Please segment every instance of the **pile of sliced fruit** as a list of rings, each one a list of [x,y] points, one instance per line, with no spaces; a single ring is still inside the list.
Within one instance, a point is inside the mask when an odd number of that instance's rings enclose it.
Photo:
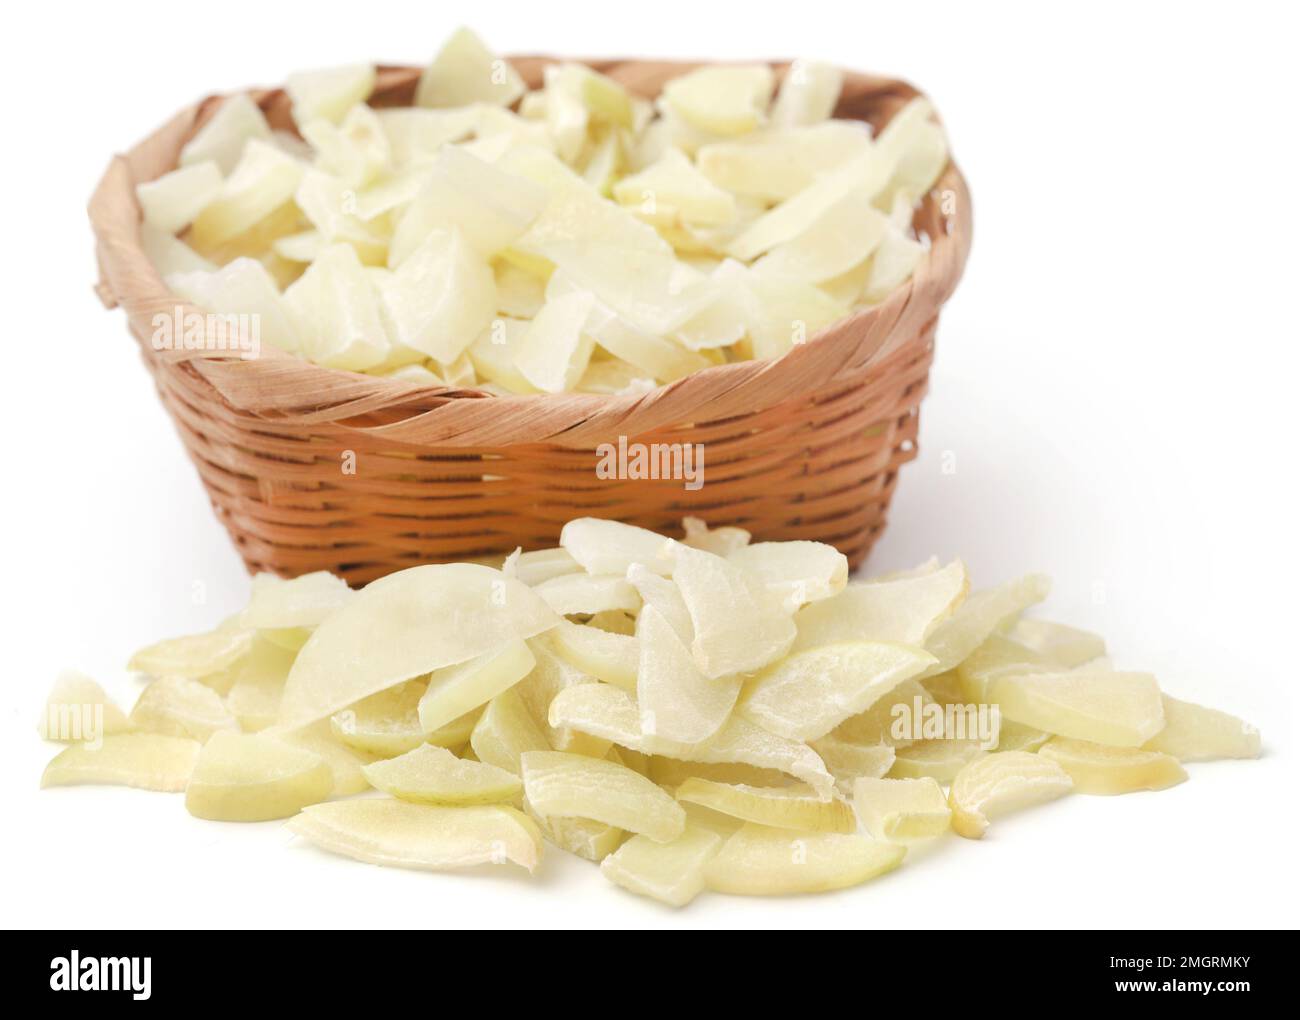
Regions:
[[[376,68],[362,65],[291,75],[286,86],[298,132],[274,131],[248,95],[232,95],[184,148],[177,169],[138,187],[145,248],[172,291],[207,312],[258,316],[259,339],[322,365],[432,384],[480,387],[492,392],[639,392],[717,363],[778,356],[856,308],[877,303],[910,277],[927,244],[912,231],[913,210],[948,163],[945,135],[922,98],[902,107],[876,139],[864,122],[832,119],[842,75],[829,65],[798,61],[779,83],[769,65],[708,66],[675,78],[652,103],[583,64],[548,66],[543,88],[528,92],[516,71],[461,29],[422,74],[412,108],[371,108]]]
[[[547,843],[595,862],[612,882],[634,892],[681,906],[705,889],[742,894],[813,892],[859,884],[900,864],[910,843],[948,833],[979,839],[997,814],[1075,792],[1105,794],[1162,789],[1185,780],[1184,761],[1258,756],[1259,733],[1237,718],[1164,695],[1150,674],[1115,670],[1095,634],[1021,615],[1047,595],[1047,581],[1037,574],[971,594],[961,561],[850,584],[845,558],[830,546],[803,541],[751,543],[746,531],[688,520],[681,541],[612,521],[580,518],[564,526],[560,548],[513,554],[500,564],[466,563],[411,567],[354,592],[332,574],[255,578],[249,606],[211,632],[164,641],[138,652],[129,666],[152,679],[128,716],[113,706],[94,681],[70,674],[59,681],[42,720],[47,736],[72,741],[46,768],[43,785],[106,783],[183,792],[191,814],[221,821],[291,818],[292,831],[325,849],[371,863],[426,870],[508,861],[534,871]]]

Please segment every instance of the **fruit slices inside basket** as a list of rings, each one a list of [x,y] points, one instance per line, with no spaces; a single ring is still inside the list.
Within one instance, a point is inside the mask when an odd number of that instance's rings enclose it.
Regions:
[[[529,91],[515,69],[463,29],[452,36],[420,78],[412,107],[371,108],[376,68],[359,65],[293,74],[286,86],[298,132],[276,131],[247,94],[230,96],[183,148],[177,169],[139,187],[144,246],[172,291],[206,312],[255,316],[258,340],[326,366],[438,385],[475,386],[494,392],[639,392],[727,360],[776,357],[854,309],[878,303],[910,277],[927,246],[912,230],[912,212],[948,163],[946,139],[924,98],[903,105],[876,138],[864,122],[831,118],[841,90],[841,73],[826,64],[797,61],[781,79],[765,64],[707,66],[672,79],[652,102],[583,64],[547,66],[542,89]]]

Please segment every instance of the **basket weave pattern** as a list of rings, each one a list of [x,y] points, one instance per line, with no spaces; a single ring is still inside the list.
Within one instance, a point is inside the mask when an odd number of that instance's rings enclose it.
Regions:
[[[290,576],[326,568],[358,584],[411,565],[554,545],[563,522],[582,515],[612,517],[661,531],[674,529],[684,514],[747,528],[762,540],[810,539],[833,543],[857,566],[882,531],[900,465],[915,457],[919,406],[925,393],[938,313],[960,278],[970,243],[970,203],[964,180],[952,163],[914,218],[932,244],[911,280],[877,307],[854,313],[774,361],[740,362],[709,368],[642,395],[495,396],[327,369],[269,348],[255,361],[186,350],[156,351],[150,343],[154,313],[171,314],[178,304],[141,248],[135,185],[174,168],[179,150],[221,101],[215,96],[185,111],[110,165],[90,204],[104,303],[125,308],[129,327],[215,508],[249,569]],[[704,485],[692,492],[678,479],[601,479],[596,472],[596,447],[630,442],[704,444]],[[878,129],[917,91],[902,82],[849,73],[836,116],[864,119]],[[697,64],[591,60],[592,65],[643,96],[657,95],[664,83]],[[410,103],[418,70],[383,68],[372,104]],[[275,127],[291,126],[287,99],[281,90],[252,92]],[[530,87],[538,87],[547,57],[512,59]]]

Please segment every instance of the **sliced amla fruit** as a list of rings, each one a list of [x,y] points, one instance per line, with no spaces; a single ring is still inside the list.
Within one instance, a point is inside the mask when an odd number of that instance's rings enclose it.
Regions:
[[[213,270],[173,273],[165,277],[166,284],[173,292],[203,310],[219,314],[256,316],[258,339],[292,352],[302,349],[302,339],[274,278],[262,263],[251,258],[239,257]]]
[[[806,604],[830,599],[845,589],[848,576],[848,559],[832,546],[820,542],[790,541],[786,542],[763,542],[744,545],[727,556],[729,562],[758,576],[770,591],[777,595],[786,609],[793,612]]]
[[[529,320],[539,311],[545,300],[546,281],[502,259],[493,261],[493,269],[497,287],[498,310],[505,315],[521,320]]]
[[[745,684],[737,709],[767,730],[794,740],[808,740],[827,734],[843,721],[865,710],[906,680],[923,673],[935,659],[920,648],[885,642],[847,642],[797,652],[767,668]]]
[[[853,812],[847,803],[837,799],[823,800],[816,791],[806,785],[767,787],[723,783],[701,778],[688,778],[676,788],[677,801],[695,804],[748,821],[779,828],[802,830],[851,833],[857,830]]]
[[[679,642],[689,647],[694,635],[690,614],[680,591],[672,580],[653,573],[637,562],[627,568],[626,578],[636,589],[642,600],[644,608],[653,608],[669,625]]]
[[[286,80],[285,89],[292,103],[292,113],[296,124],[303,125],[317,119],[323,119],[338,125],[355,105],[368,99],[373,90],[376,78],[375,66],[367,64],[357,64],[293,73]]]
[[[870,269],[863,287],[861,301],[868,305],[878,304],[909,279],[927,251],[926,245],[909,236],[897,225],[892,223],[887,226],[885,235],[872,256]]]
[[[1002,720],[999,724],[997,751],[1037,751],[1052,738],[1052,735],[1044,731],[1009,720]]]
[[[1162,790],[1186,781],[1187,773],[1177,759],[1165,753],[1129,747],[1117,748],[1075,739],[1056,737],[1044,745],[1038,753],[1060,765],[1073,780],[1075,792],[1106,795],[1148,790]]]
[[[842,795],[851,797],[853,784],[857,779],[862,777],[879,778],[889,773],[895,763],[896,753],[892,746],[884,744],[861,744],[842,738],[833,733],[811,742],[812,749],[820,756],[826,768],[834,778],[836,790]]]
[[[203,745],[186,790],[186,808],[193,816],[220,821],[262,821],[292,816],[306,806],[328,799],[334,788],[333,772],[322,758],[302,748],[261,735],[219,730]]]
[[[517,775],[521,774],[520,758],[523,752],[549,750],[550,744],[546,734],[516,689],[512,688],[498,695],[490,701],[476,723],[470,738],[470,745],[476,757],[482,762]]]
[[[370,784],[363,771],[363,766],[374,760],[374,756],[353,749],[340,742],[333,734],[329,720],[322,720],[303,728],[292,731],[276,731],[274,739],[309,752],[322,759],[331,770],[333,785],[331,795],[337,797],[351,796],[370,789]]]
[[[223,178],[220,168],[213,159],[182,166],[153,180],[139,184],[135,191],[146,222],[165,232],[178,233],[192,221],[220,192]]]
[[[981,703],[990,700],[990,684],[997,676],[1008,673],[1050,673],[1061,671],[1043,654],[1003,634],[993,633],[955,669],[964,695],[969,701]]]
[[[590,819],[573,817],[553,817],[548,819],[537,816],[535,819],[547,840],[560,849],[586,860],[599,863],[616,850],[627,837],[627,833],[620,828]]]
[[[601,757],[609,750],[609,741],[601,736],[562,725],[555,725],[549,721],[549,708],[556,697],[566,689],[577,686],[597,686],[596,679],[578,669],[554,652],[548,637],[544,636],[529,643],[536,660],[535,668],[515,687],[545,735],[549,748]]]
[[[773,788],[792,785],[798,782],[789,775],[779,771],[737,763],[703,763],[656,755],[647,755],[645,774],[659,785],[672,791],[690,779],[695,778],[731,785],[745,785],[762,788]]]
[[[577,572],[582,569],[567,550],[560,548],[520,551],[513,564],[511,575],[525,584],[533,586],[554,577]]]
[[[356,214],[356,192],[337,176],[313,168],[305,171],[294,196],[295,203],[311,223],[323,243],[346,243],[353,246],[364,265],[382,267],[387,258],[387,238],[376,227],[362,221]],[[278,251],[291,259],[295,255],[290,246],[295,238],[281,239]]]
[[[532,873],[540,862],[543,851],[541,832],[533,821],[514,807],[499,805],[451,807],[416,804],[389,798],[363,798],[312,805],[287,823],[289,829],[324,850],[371,864],[434,871],[511,861]]]
[[[180,637],[159,642],[137,651],[128,662],[128,670],[157,677],[165,676],[198,679],[227,669],[248,653],[253,644],[254,634],[248,630],[231,627],[223,627],[211,632]]]
[[[417,676],[476,657],[515,639],[526,639],[553,626],[559,619],[527,585],[481,565],[460,563],[414,567],[374,581],[320,625],[298,655],[286,684],[280,724],[290,730],[330,715],[370,695]],[[436,626],[436,621],[455,619],[456,627]]]
[[[764,119],[772,94],[775,76],[768,65],[704,66],[670,81],[663,88],[662,97],[667,106],[691,125],[705,132],[726,136],[743,135],[757,128]]]
[[[198,757],[201,745],[192,739],[155,734],[123,733],[105,737],[92,744],[74,744],[64,749],[49,762],[42,776],[41,787],[75,785],[118,785],[165,792],[178,792],[185,789]]]
[[[338,126],[323,117],[300,125],[301,134],[314,151],[317,165],[338,178],[349,188],[355,190],[364,188],[383,175],[390,165],[391,147],[383,124],[373,109],[362,102],[351,107]],[[362,203],[358,195],[358,213]]]
[[[903,748],[895,748],[895,761],[887,775],[891,778],[932,778],[941,783],[949,783],[969,764],[986,756],[989,752],[982,741],[974,739],[935,739],[919,741]]]
[[[1106,654],[1105,642],[1099,635],[1063,624],[1028,618],[1021,618],[1016,621],[1009,634],[1011,638],[1032,649],[1060,667],[1069,668],[1080,666]]]
[[[520,319],[505,317],[498,317],[493,319],[475,339],[466,350],[478,376],[487,382],[497,384],[512,392],[525,394],[539,392],[519,370],[515,362],[515,356],[531,323]],[[498,305],[500,305],[500,284],[498,279]],[[543,578],[528,583],[539,583]]]
[[[946,706],[952,704],[966,704],[967,699],[957,670],[950,670],[924,677],[920,682],[933,700],[942,705]]]
[[[421,681],[410,681],[363,699],[344,711],[335,714],[330,718],[331,729],[335,737],[353,749],[383,757],[394,757],[412,750],[426,742],[440,746],[460,747],[468,740],[477,721],[477,712],[472,711],[449,722],[434,730],[426,731],[420,721],[418,706],[426,685]]]
[[[683,519],[682,525],[685,536],[682,540],[682,544],[726,558],[750,542],[751,536],[749,532],[742,528],[731,526],[712,528],[702,519],[688,516]]]
[[[421,727],[425,733],[432,733],[475,710],[518,682],[534,668],[536,660],[526,641],[515,639],[498,648],[460,664],[433,671],[430,675],[428,685],[419,701],[418,712]]]
[[[742,678],[738,676],[708,678],[699,670],[689,650],[664,616],[654,606],[646,605],[638,618],[637,637],[640,653],[636,688],[643,732],[675,743],[695,745],[708,740],[720,730],[731,713],[741,689]]]
[[[1059,764],[1039,754],[1020,751],[1008,751],[988,754],[968,764],[953,779],[949,794],[953,830],[963,837],[977,839],[983,836],[993,818],[1012,811],[1053,800],[1073,790],[1073,779]]]
[[[757,306],[756,317],[750,322],[749,335],[753,357],[760,359],[770,359],[778,357],[815,336],[820,329],[844,316],[849,309],[814,285],[804,281],[777,277],[761,278],[750,269],[747,274],[754,280],[751,287]]]
[[[742,895],[780,895],[829,891],[858,885],[896,868],[906,854],[906,848],[898,844],[881,842],[858,835],[824,832],[800,832],[748,823],[732,835],[706,866],[706,885],[712,891]]]
[[[1155,679],[1151,674],[1088,669],[1057,673],[1030,673],[1000,672],[988,680],[989,699],[999,705],[1002,715],[1008,719],[1058,735],[1115,746],[1138,747],[1157,734],[1164,725],[1161,695]]]
[[[517,775],[487,763],[462,760],[445,748],[425,744],[395,758],[364,766],[363,770],[371,785],[400,799],[418,803],[460,805],[511,802],[522,792],[522,783]]]
[[[1233,759],[1256,758],[1260,755],[1260,732],[1253,726],[1224,712],[1162,695],[1164,727],[1142,745],[1144,750],[1160,752],[1170,755],[1181,761],[1203,761],[1228,758]]]
[[[798,60],[793,62],[783,77],[771,111],[771,123],[781,126],[811,125],[824,121],[832,116],[842,88],[843,73],[832,65],[819,61]]]
[[[302,275],[284,291],[284,302],[306,355],[326,367],[360,371],[379,365],[389,356],[390,346],[380,307],[378,292],[351,244],[337,243],[325,247]]]
[[[416,107],[382,108],[374,111],[388,143],[391,159],[395,168],[422,182],[427,164],[432,163],[445,145],[461,141],[474,133],[481,119],[479,110],[473,107],[456,109],[427,109]]]
[[[543,392],[556,393],[574,388],[587,367],[594,349],[594,341],[585,328],[595,302],[594,295],[584,289],[560,296],[549,298],[530,323],[520,342],[515,358],[516,367],[530,385]]]
[[[218,266],[202,256],[181,240],[144,222],[141,226],[141,245],[149,260],[164,280],[175,274],[198,272],[214,272]]]
[[[270,142],[272,132],[260,108],[247,93],[238,93],[224,98],[214,114],[182,149],[179,158],[180,166],[190,166],[209,161],[215,162],[223,174],[229,174],[238,163],[249,138]]]
[[[851,192],[827,208],[797,237],[773,247],[754,264],[754,270],[762,276],[793,279],[813,283],[821,283],[843,275],[867,260],[888,236],[890,224],[888,216],[876,209],[871,198],[863,192]]]
[[[703,174],[720,186],[738,195],[753,199],[778,202],[789,198],[812,184],[818,175],[833,170],[867,151],[870,146],[869,133],[862,124],[838,121],[800,128],[767,130],[735,139],[704,145],[696,154],[696,162]]]
[[[777,660],[787,652],[795,638],[795,625],[778,597],[770,593],[758,576],[714,554],[674,542],[669,547],[673,562],[672,577],[682,594],[691,617],[693,629],[692,653],[698,666],[707,677],[714,678],[755,671]]]
[[[445,43],[430,66],[421,74],[415,95],[415,105],[423,107],[462,107],[480,103],[509,107],[527,90],[523,80],[509,63],[496,57],[472,31],[461,27]]]
[[[722,225],[731,222],[737,215],[736,201],[733,195],[719,187],[697,169],[691,159],[678,149],[669,147],[656,162],[637,173],[622,178],[613,188],[614,198],[623,205],[632,207],[641,215],[652,222],[672,223],[680,220],[702,225]]]
[[[528,804],[541,815],[587,818],[647,836],[659,842],[671,841],[682,833],[685,823],[684,811],[666,792],[639,773],[610,761],[561,752],[533,751],[523,753],[521,760],[524,789]]]
[[[882,744],[898,747],[905,747],[925,737],[916,735],[916,728],[911,725],[901,725],[900,720],[913,721],[912,717],[925,710],[935,700],[917,680],[905,680],[877,700],[865,711],[849,717],[837,726],[829,735],[863,746]],[[906,712],[897,707],[904,705]]]
[[[181,677],[162,677],[151,682],[141,694],[131,712],[130,719],[132,726],[138,730],[205,741],[214,733],[224,730],[236,731],[240,727],[218,693],[198,681]]]
[[[64,742],[97,742],[105,736],[129,732],[135,727],[96,681],[82,673],[67,670],[58,677],[47,700],[38,728],[43,739]]]
[[[252,139],[247,142],[239,161],[223,182],[217,196],[206,205],[194,220],[191,235],[193,245],[201,251],[210,250],[248,231],[293,198],[304,171],[303,165],[269,142]]]
[[[345,581],[327,571],[315,571],[287,581],[265,572],[254,577],[249,602],[239,618],[244,626],[261,629],[314,627],[350,600],[354,594]]]
[[[631,693],[636,691],[639,660],[639,646],[635,636],[613,633],[596,627],[579,625],[566,620],[549,633],[551,646],[560,657],[583,672]]]
[[[535,586],[534,590],[555,613],[563,615],[591,615],[612,610],[635,612],[641,608],[641,599],[635,588],[621,575],[566,574],[550,579]]]
[[[938,782],[932,777],[911,779],[862,777],[855,781],[853,797],[853,811],[864,827],[874,838],[882,840],[906,840],[932,838],[943,834],[949,830],[951,812],[946,797]]]
[[[938,660],[928,673],[932,675],[954,668],[971,654],[1005,621],[1045,598],[1050,590],[1050,580],[1043,575],[1032,574],[996,587],[973,593],[961,603],[951,615],[940,623],[927,637],[926,647]]]
[[[652,531],[617,521],[588,517],[571,520],[561,529],[560,544],[588,573],[595,575],[625,575],[630,566],[637,564],[653,573],[666,576],[672,572],[672,562],[667,555],[668,539]]]
[[[658,842],[641,835],[634,836],[601,862],[601,872],[610,881],[633,893],[651,898],[675,907],[683,907],[705,889],[705,869],[708,862],[722,847],[723,837],[703,826],[688,823],[680,836],[668,843]]]

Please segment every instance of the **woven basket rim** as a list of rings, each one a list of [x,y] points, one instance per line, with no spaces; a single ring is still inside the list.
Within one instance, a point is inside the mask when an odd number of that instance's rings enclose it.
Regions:
[[[107,308],[122,307],[145,357],[200,371],[232,408],[253,418],[311,420],[361,428],[399,442],[477,447],[529,442],[581,445],[612,430],[637,435],[684,421],[713,421],[771,406],[877,368],[918,338],[960,281],[971,243],[971,205],[966,181],[951,159],[913,219],[931,242],[911,278],[880,304],[851,312],[775,359],[739,361],[708,367],[639,394],[497,394],[473,388],[446,387],[328,368],[268,345],[254,360],[223,352],[154,350],[146,327],[156,313],[200,311],[169,290],[143,248],[136,185],[175,167],[180,148],[230,95],[245,91],[267,112],[287,113],[288,100],[282,86],[213,95],[188,106],[130,150],[113,158],[88,204],[101,272],[96,291]],[[714,62],[623,60],[519,55],[505,57],[535,88],[546,65],[572,59],[615,76],[645,68],[666,70],[668,79]],[[845,71],[845,83],[878,103],[903,100],[923,94],[904,81]],[[372,105],[400,106],[391,99],[413,89],[421,68],[380,64]],[[937,195],[953,195],[953,211],[943,213]],[[768,61],[779,76],[789,70],[790,61]]]

